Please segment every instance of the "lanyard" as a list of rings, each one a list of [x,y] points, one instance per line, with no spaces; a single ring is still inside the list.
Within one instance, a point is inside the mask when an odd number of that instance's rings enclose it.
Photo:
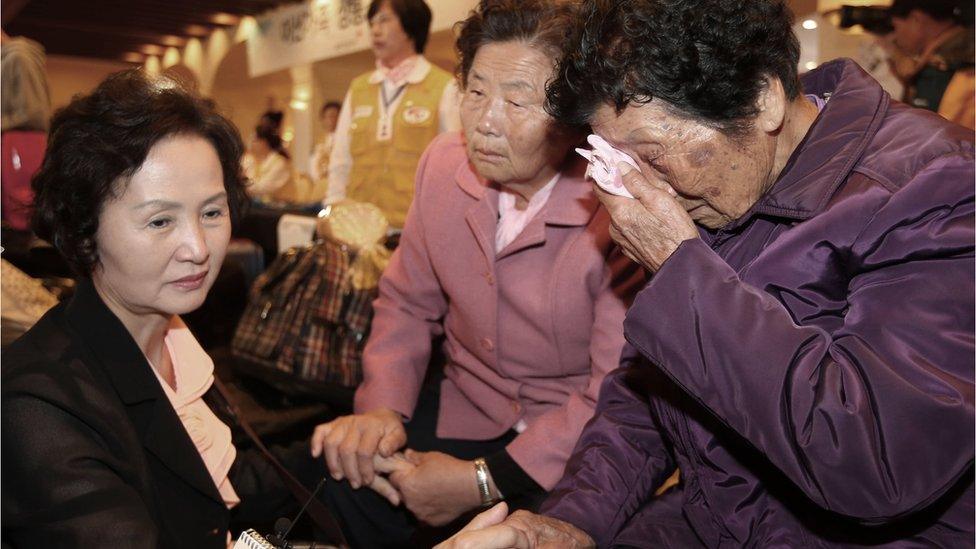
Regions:
[[[392,139],[392,121],[391,123],[392,114],[389,109],[394,102],[403,94],[406,84],[399,86],[390,98],[387,97],[386,86],[381,82],[380,91],[382,105],[377,132],[377,141],[387,141]]]
[[[380,87],[381,94],[381,98],[383,103],[384,111],[388,111],[389,107],[401,96],[406,86],[406,84],[399,86],[390,98],[387,98],[386,90],[386,86],[381,84]]]

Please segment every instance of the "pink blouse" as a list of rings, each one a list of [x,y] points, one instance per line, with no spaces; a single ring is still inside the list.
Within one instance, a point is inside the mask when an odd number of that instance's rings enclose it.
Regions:
[[[228,509],[241,502],[228,478],[228,473],[236,457],[236,450],[232,443],[231,429],[219,420],[202,398],[214,382],[214,366],[212,361],[180,318],[174,315],[165,338],[165,345],[173,363],[176,386],[174,390],[153,367],[153,371],[204,462]]]

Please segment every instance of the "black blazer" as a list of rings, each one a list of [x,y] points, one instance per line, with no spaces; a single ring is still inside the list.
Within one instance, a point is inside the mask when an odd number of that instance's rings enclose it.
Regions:
[[[2,542],[18,547],[107,547],[224,548],[230,515],[204,463],[139,348],[117,317],[106,307],[89,281],[82,281],[71,301],[56,306],[2,355]]]

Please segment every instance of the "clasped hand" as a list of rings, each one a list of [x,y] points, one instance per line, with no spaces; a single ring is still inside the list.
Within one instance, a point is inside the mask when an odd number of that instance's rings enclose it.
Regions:
[[[435,547],[437,549],[587,549],[595,547],[595,543],[586,533],[570,524],[553,518],[522,511],[507,515],[508,510],[507,505],[503,502],[479,514],[467,525],[450,539]]]
[[[474,464],[439,452],[398,451],[406,445],[407,439],[400,415],[388,408],[342,417],[330,422],[316,426],[311,439],[311,452],[313,457],[324,457],[331,476],[336,480],[347,479],[353,488],[370,487],[395,506],[403,503],[418,519],[436,526],[443,525],[481,504],[475,481]]]

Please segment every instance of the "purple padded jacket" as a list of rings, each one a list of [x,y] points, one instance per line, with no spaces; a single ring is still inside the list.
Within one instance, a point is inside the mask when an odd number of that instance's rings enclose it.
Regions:
[[[605,379],[595,417],[589,422],[543,512],[582,527],[602,546],[705,547],[841,547],[867,545],[973,547],[974,525],[974,132],[894,101],[855,63],[841,59],[803,76],[804,91],[829,100],[771,189],[746,215],[728,226],[683,243],[635,300],[624,324],[628,343],[621,367]],[[678,466],[683,483],[664,496],[652,499],[653,490]]]

